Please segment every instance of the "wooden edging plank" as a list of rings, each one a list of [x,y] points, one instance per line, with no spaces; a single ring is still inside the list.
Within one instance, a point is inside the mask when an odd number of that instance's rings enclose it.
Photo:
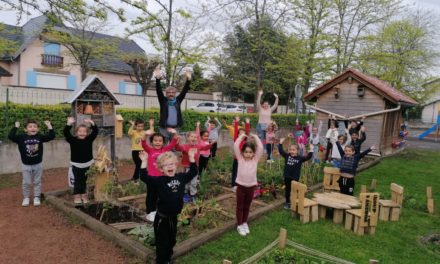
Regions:
[[[68,215],[73,215],[83,221],[84,225],[100,234],[107,239],[127,250],[137,257],[138,257],[145,261],[152,258],[154,256],[154,252],[138,242],[121,233],[114,228],[102,223],[79,210],[65,205],[64,201],[56,197],[52,196],[47,196],[46,201],[52,206]]]

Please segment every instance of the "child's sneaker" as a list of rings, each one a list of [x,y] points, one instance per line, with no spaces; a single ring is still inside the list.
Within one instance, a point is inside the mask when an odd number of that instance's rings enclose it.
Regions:
[[[231,189],[233,193],[234,192],[235,193],[237,189],[237,186],[233,186]]]
[[[189,194],[185,194],[183,197],[183,202],[186,203],[187,203],[191,202],[191,196]]]
[[[34,197],[33,204],[35,206],[40,206],[41,202],[40,203],[40,198],[38,197]]]
[[[291,206],[290,203],[285,203],[284,205],[284,209],[289,210]]]
[[[246,234],[250,234],[250,230],[248,224],[247,223],[243,223],[242,225],[244,230]]]
[[[22,206],[25,207],[29,206],[30,200],[29,198],[24,198],[22,202]]]
[[[237,228],[238,233],[242,236],[246,236],[246,232],[243,226],[244,225],[238,225]]]
[[[156,213],[156,211],[153,211],[146,215],[146,220],[152,222],[154,222],[155,217]]]
[[[81,195],[76,194],[75,196],[74,194],[74,205],[80,205],[82,204]]]

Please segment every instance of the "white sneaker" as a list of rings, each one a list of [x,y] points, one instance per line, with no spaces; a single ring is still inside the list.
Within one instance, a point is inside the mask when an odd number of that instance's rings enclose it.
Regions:
[[[40,198],[38,197],[34,197],[33,204],[35,206],[40,206],[41,202],[40,203]]]
[[[243,223],[242,226],[246,234],[250,234],[250,230],[248,224],[247,223]]]
[[[24,198],[22,202],[22,206],[25,207],[29,206],[30,200],[29,198]]]
[[[237,187],[238,186],[235,186],[231,188],[232,192],[234,192],[235,194]]]
[[[156,213],[156,211],[153,211],[146,215],[146,220],[152,222],[154,222],[155,217]]]
[[[238,225],[237,228],[238,233],[242,236],[246,236],[247,233],[246,232],[243,226],[244,225]]]

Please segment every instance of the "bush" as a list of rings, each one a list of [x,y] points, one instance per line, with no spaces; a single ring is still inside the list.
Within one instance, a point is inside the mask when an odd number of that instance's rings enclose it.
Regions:
[[[44,133],[47,129],[42,122],[49,119],[52,123],[57,137],[63,137],[62,131],[66,123],[66,118],[71,112],[71,106],[67,104],[63,105],[37,105],[9,104],[7,109],[5,103],[0,103],[0,124],[2,124],[0,131],[0,138],[6,139],[10,129],[14,126],[14,122],[19,121],[22,125],[28,117],[39,121],[41,131]],[[238,115],[243,121],[246,117],[250,118],[252,128],[256,127],[258,120],[258,115],[254,113],[247,114],[227,113],[203,113],[190,110],[182,112],[184,121],[184,125],[181,130],[184,131],[190,131],[194,130],[196,121],[205,122],[207,115],[212,118],[217,117],[221,122],[224,118],[228,124],[232,124],[234,117]],[[142,109],[117,109],[117,113],[122,115],[124,119],[124,132],[125,134],[130,126],[128,120],[143,119],[148,125],[148,119],[153,117],[156,121],[156,126],[158,125],[159,115],[158,109],[151,109],[147,110],[145,116]],[[273,114],[272,118],[278,123],[279,127],[294,127],[296,118],[298,118],[302,124],[307,120],[315,119],[314,115],[275,114]]]

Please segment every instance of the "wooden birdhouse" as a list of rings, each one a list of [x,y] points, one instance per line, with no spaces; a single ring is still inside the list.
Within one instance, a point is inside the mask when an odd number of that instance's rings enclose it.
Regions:
[[[73,92],[67,102],[72,105],[72,109],[71,114],[76,120],[75,126],[81,124],[86,119],[92,119],[99,128],[100,135],[115,135],[115,118],[116,120],[115,106],[120,104],[116,97],[114,95],[103,83],[96,75],[90,75],[81,84],[79,88]]]

